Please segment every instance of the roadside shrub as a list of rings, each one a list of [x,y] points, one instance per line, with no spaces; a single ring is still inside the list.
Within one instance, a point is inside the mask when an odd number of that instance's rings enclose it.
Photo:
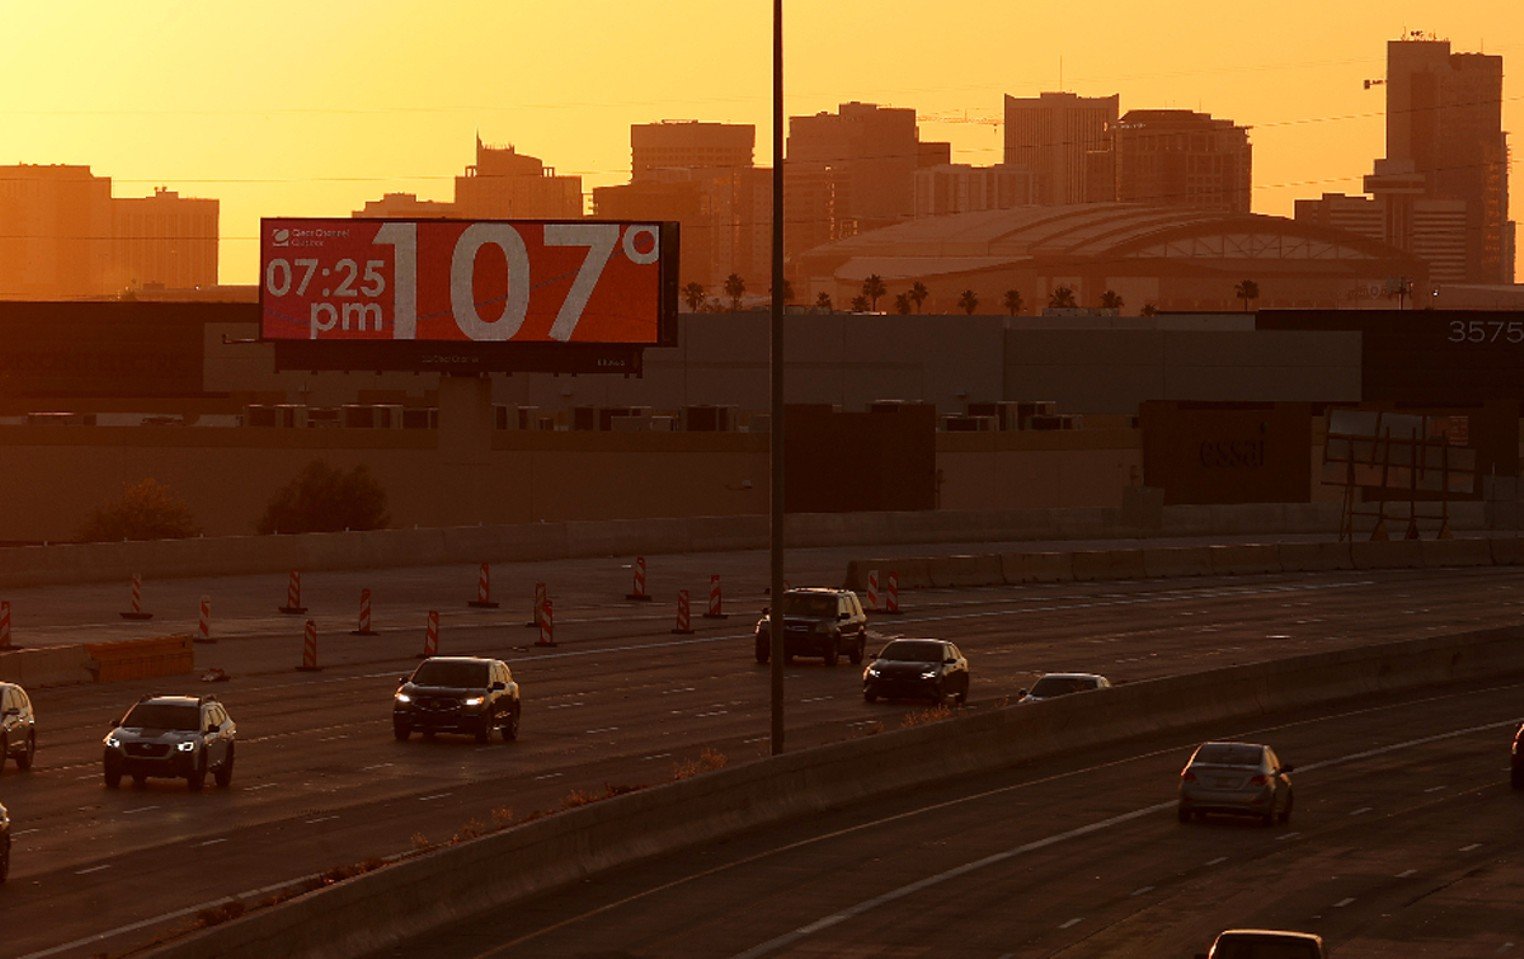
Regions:
[[[348,530],[368,530],[384,528],[389,524],[386,492],[363,464],[347,472],[315,459],[290,483],[275,493],[256,527],[261,534],[280,533],[329,532]]]
[[[146,478],[138,482],[124,485],[121,499],[97,508],[78,532],[79,540],[87,542],[111,542],[129,540],[171,539],[193,537],[201,532],[187,505],[165,485],[152,478]]]
[[[942,721],[949,719],[953,714],[951,709],[945,705],[938,705],[933,707],[911,711],[903,715],[901,722],[902,728],[912,728]]]

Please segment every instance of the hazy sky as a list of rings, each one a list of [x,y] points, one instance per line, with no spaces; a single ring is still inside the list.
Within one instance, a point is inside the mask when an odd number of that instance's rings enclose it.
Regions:
[[[770,156],[770,2],[766,0],[534,0],[371,0],[356,2],[97,0],[0,1],[0,163],[74,163],[113,178],[115,196],[146,195],[155,185],[222,200],[222,282],[249,283],[257,274],[257,220],[262,215],[344,215],[385,192],[404,191],[449,200],[454,176],[471,161],[475,133],[583,176],[585,189],[628,179],[628,124],[673,118],[756,123],[759,163]],[[1383,151],[1383,90],[1362,88],[1362,80],[1383,76],[1385,41],[1416,28],[1450,39],[1456,49],[1505,55],[1504,127],[1524,132],[1524,19],[1516,0],[1248,0],[1144,5],[1132,0],[1009,3],[991,0],[786,0],[787,113],[814,113],[854,99],[917,109],[924,139],[952,140],[955,162],[989,164],[1001,161],[1000,127],[985,121],[999,120],[1003,93],[1028,96],[1060,85],[1083,95],[1121,94],[1121,108],[1195,108],[1253,126],[1255,211],[1290,215],[1294,198],[1330,191],[1360,192],[1360,177]],[[1513,219],[1524,219],[1518,159],[1511,168]]]

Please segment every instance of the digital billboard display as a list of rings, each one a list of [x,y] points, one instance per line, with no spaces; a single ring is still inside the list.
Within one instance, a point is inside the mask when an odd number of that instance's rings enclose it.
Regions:
[[[627,361],[643,348],[674,343],[677,290],[677,224],[656,222],[414,220],[275,218],[261,221],[261,339],[276,344],[278,366],[323,369],[551,369],[632,371]]]

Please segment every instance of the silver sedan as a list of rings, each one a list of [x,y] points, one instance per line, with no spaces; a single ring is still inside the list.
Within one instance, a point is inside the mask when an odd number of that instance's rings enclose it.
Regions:
[[[1198,747],[1180,774],[1178,808],[1178,819],[1183,823],[1211,812],[1257,816],[1266,825],[1289,822],[1294,800],[1290,773],[1294,767],[1282,762],[1270,746],[1237,742],[1209,742]]]

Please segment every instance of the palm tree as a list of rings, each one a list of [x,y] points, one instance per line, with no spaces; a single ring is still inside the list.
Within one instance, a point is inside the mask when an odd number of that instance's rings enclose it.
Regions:
[[[682,288],[681,295],[690,312],[697,312],[705,300],[705,290],[703,286],[695,281],[687,284]]]
[[[741,298],[745,290],[745,283],[742,277],[735,273],[730,273],[724,283],[724,292],[731,298],[731,311],[739,311]]]
[[[865,279],[862,286],[862,293],[869,301],[871,310],[876,312],[878,299],[887,293],[887,288],[879,274],[872,274]]]
[[[851,300],[850,307],[852,312],[860,313],[868,312],[870,307],[869,301],[866,296],[860,295],[855,297]]]
[[[1012,318],[1019,313],[1023,306],[1023,299],[1021,293],[1015,289],[1008,289],[1004,294],[1002,303]]]
[[[1140,315],[1147,317],[1151,317],[1156,315],[1158,311],[1154,303],[1150,302],[1146,302],[1140,310]]]
[[[918,280],[914,282],[909,293],[909,298],[914,304],[916,313],[920,313],[923,304],[929,295],[929,291],[923,282]]]
[[[903,292],[895,295],[894,301],[896,314],[906,315],[912,312],[912,302],[909,293]]]
[[[1066,286],[1060,286],[1051,293],[1049,305],[1052,308],[1073,308],[1077,305],[1073,290]]]
[[[1257,282],[1246,278],[1235,287],[1235,297],[1241,299],[1244,304],[1244,312],[1248,311],[1250,301],[1259,299],[1260,291]]]
[[[1105,309],[1120,309],[1124,304],[1124,299],[1113,290],[1108,289],[1101,294],[1100,299],[1100,306]]]
[[[834,313],[834,308],[830,294],[823,291],[817,295],[815,309],[821,312],[828,313]]]
[[[978,307],[979,301],[977,294],[971,289],[967,289],[961,293],[958,303],[959,307],[968,315],[972,315]]]

